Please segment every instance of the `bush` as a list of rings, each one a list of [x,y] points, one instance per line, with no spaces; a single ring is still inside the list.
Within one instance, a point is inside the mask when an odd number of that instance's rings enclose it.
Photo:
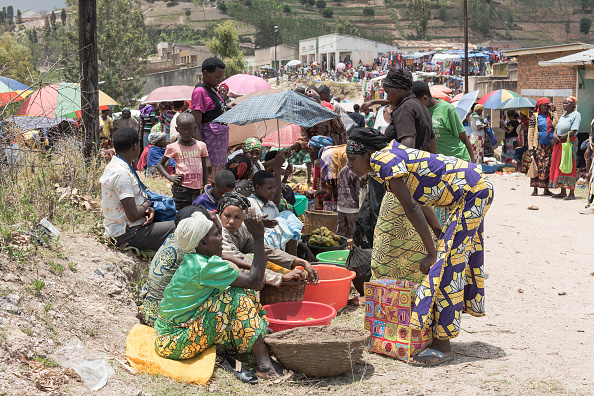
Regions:
[[[445,22],[447,18],[447,10],[445,6],[441,6],[438,11],[438,18],[443,21]]]
[[[326,8],[326,2],[323,0],[318,0],[316,3],[316,7],[319,9],[323,9]]]
[[[591,23],[591,19],[585,17],[580,19],[579,28],[580,32],[585,35],[587,36],[590,30],[592,22]]]
[[[333,10],[326,8],[325,7],[322,11],[322,13],[323,17],[328,18],[332,18],[333,14]]]
[[[316,2],[316,0],[308,0],[308,4],[312,6],[314,6]]]
[[[189,17],[191,14],[191,10],[189,9],[185,11],[185,15]]]
[[[246,5],[244,6],[251,7],[252,5],[252,1],[250,0],[245,0],[244,4]]]
[[[288,14],[289,12],[290,14],[291,10],[290,6],[285,4],[283,7],[283,12]]]
[[[370,7],[365,7],[363,10],[363,14],[364,16],[373,17],[375,12],[374,13],[374,8]]]
[[[223,12],[226,12],[228,8],[225,2],[222,2],[218,4],[218,9]]]

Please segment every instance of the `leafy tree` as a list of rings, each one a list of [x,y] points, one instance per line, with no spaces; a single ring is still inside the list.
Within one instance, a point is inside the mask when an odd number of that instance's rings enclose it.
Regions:
[[[225,12],[229,9],[228,8],[225,2],[220,2],[222,3],[219,3],[217,8],[221,11],[224,12]]]
[[[308,0],[308,4],[312,6],[314,6],[316,4],[316,0]]]
[[[445,6],[441,6],[438,10],[438,18],[443,21],[445,22],[447,18],[447,10]]]
[[[468,4],[468,10],[469,28],[475,32],[480,33],[484,35],[488,35],[490,31],[492,24],[491,12],[488,6],[481,0],[470,0]],[[463,16],[460,15],[459,21],[463,26]],[[509,22],[506,18],[506,16],[503,16],[503,19]],[[495,9],[494,3],[490,6]]]
[[[408,25],[416,30],[416,39],[425,39],[427,35],[427,26],[431,15],[430,12],[430,4],[429,0],[410,0],[406,7],[406,11],[411,21],[412,22]]]
[[[308,3],[308,0],[299,0],[302,5],[304,5]]]
[[[2,65],[2,76],[15,79],[24,83],[31,83],[30,76],[34,72],[34,68],[31,62],[31,53],[28,47],[23,44],[11,34],[6,32],[0,38],[0,65]]]
[[[19,8],[18,10],[17,8],[16,21],[18,24],[22,24],[23,23],[22,18],[22,14]]]
[[[289,5],[285,4],[283,7],[283,12],[287,14],[291,13],[291,7]]]
[[[568,40],[571,29],[570,21],[568,18],[565,23],[564,30],[566,34],[566,40],[567,38]]]
[[[227,20],[219,24],[214,29],[214,37],[208,40],[206,44],[210,52],[224,61],[226,66],[225,71],[225,76],[227,77],[244,72],[245,66],[244,55],[239,46],[239,37],[237,28],[234,22],[230,20]]]
[[[65,9],[63,8],[60,15],[62,24],[64,25],[66,24],[67,16]]]
[[[0,25],[3,25],[6,20],[6,7],[3,7],[1,11],[0,12]]]
[[[360,36],[360,32],[358,27],[349,20],[342,20],[344,21],[339,21],[335,26],[335,32],[341,34],[355,36]]]
[[[13,5],[12,7],[11,5],[6,8],[6,17],[8,21],[9,25],[13,24],[14,20],[14,14]]]
[[[188,9],[185,11],[185,15],[189,17],[191,14],[192,13],[190,9]]]
[[[365,7],[363,10],[363,15],[367,17],[373,17],[375,13],[374,8],[372,7]]]
[[[593,0],[581,0],[581,8],[582,12],[585,12],[587,9],[592,7],[594,3]]]
[[[332,18],[333,14],[333,10],[328,8],[324,8],[322,11],[322,13],[323,17],[328,18]]]
[[[320,0],[316,1],[316,7],[319,9],[324,9],[326,6],[326,2],[323,0]]]
[[[50,17],[50,22],[52,27],[54,27],[56,24],[56,20],[57,18],[54,11],[52,11]]]
[[[580,19],[580,32],[585,35],[587,36],[589,33],[592,23],[591,19],[585,17]]]
[[[143,15],[135,0],[97,0],[97,30],[99,71],[100,89],[123,106],[133,104],[142,91],[143,85],[142,78],[146,62],[144,60],[147,54],[147,38]],[[73,54],[78,54],[78,23],[72,23],[68,32],[63,35],[62,48],[62,63],[64,67],[64,80],[71,82],[79,81],[80,76],[78,56]],[[77,19],[75,13],[73,18]]]
[[[280,31],[275,33],[275,23],[270,19],[262,19],[256,23],[256,27],[257,31],[255,37],[255,44],[256,48],[266,48],[283,43],[282,35]]]
[[[244,6],[251,7],[252,5],[252,1],[250,0],[245,0],[244,4],[246,5]]]

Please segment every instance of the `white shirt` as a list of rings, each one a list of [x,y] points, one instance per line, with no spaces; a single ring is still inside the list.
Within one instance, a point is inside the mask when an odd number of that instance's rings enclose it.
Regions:
[[[126,226],[132,227],[142,225],[145,221],[144,217],[132,223],[128,221],[121,200],[130,197],[134,198],[136,205],[140,205],[144,202],[144,198],[141,193],[137,179],[126,162],[115,155],[106,167],[102,175],[99,180],[101,184],[101,189],[102,209],[104,217],[105,236],[114,238],[126,233]]]
[[[268,215],[267,219],[275,219],[280,213],[277,208],[273,201],[269,201],[264,203],[259,199],[252,195],[253,196],[248,198],[250,202],[250,206],[255,210],[256,214],[264,215]]]
[[[176,141],[179,137],[179,133],[177,131],[177,122],[176,120],[180,113],[178,111],[173,117],[170,123],[170,142],[172,143]]]

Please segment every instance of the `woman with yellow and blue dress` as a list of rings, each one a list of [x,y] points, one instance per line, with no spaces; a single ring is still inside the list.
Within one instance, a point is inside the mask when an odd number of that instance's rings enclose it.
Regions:
[[[410,363],[414,365],[431,366],[452,360],[453,352],[449,340],[459,335],[461,314],[465,312],[475,316],[484,316],[484,277],[483,220],[493,200],[493,186],[477,165],[457,158],[443,156],[405,147],[394,140],[388,144],[386,137],[371,128],[355,128],[351,133],[346,149],[349,167],[361,178],[370,172],[375,172],[375,178],[400,201],[406,215],[418,233],[428,253],[419,263],[420,269],[426,276],[419,287],[410,323],[413,329],[421,330],[432,326],[434,339],[429,347],[412,358]],[[432,207],[448,208],[450,212],[448,219],[442,227]],[[435,245],[430,229],[438,237]]]

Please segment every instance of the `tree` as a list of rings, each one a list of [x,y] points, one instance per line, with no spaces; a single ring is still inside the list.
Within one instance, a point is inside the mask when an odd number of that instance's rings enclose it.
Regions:
[[[146,44],[148,40],[143,15],[135,0],[97,0],[97,31],[99,70],[100,89],[123,106],[132,105],[141,94],[143,86],[142,78],[146,64],[147,48]],[[75,83],[80,77],[78,56],[72,54],[78,54],[78,22],[69,24],[71,30],[63,35],[62,50],[62,64],[64,68],[64,80]],[[72,18],[77,19],[76,13]]]
[[[356,36],[360,36],[360,32],[358,27],[355,25],[349,20],[342,20],[344,21],[339,21],[335,26],[335,32],[340,34],[347,35]]]
[[[438,11],[438,18],[443,21],[445,22],[447,19],[447,10],[445,6],[441,6]]]
[[[12,24],[14,23],[14,14],[13,5],[12,7],[11,5],[6,8],[6,17],[10,26]]]
[[[50,17],[50,22],[52,27],[54,27],[56,24],[56,20],[57,18],[54,11],[52,11]]]
[[[252,1],[250,0],[245,0],[244,4],[246,5],[244,6],[251,7],[252,5]]]
[[[289,5],[285,4],[283,7],[283,12],[287,14],[291,13],[291,7]]]
[[[214,55],[222,59],[225,63],[225,76],[227,77],[244,72],[245,67],[244,56],[239,47],[239,37],[237,28],[234,22],[230,20],[227,20],[219,24],[214,29],[214,35],[211,39],[207,40],[206,45],[209,51]]]
[[[20,10],[21,9],[17,9],[16,19],[16,23],[18,24],[22,24],[23,23],[22,18],[22,14]]]
[[[587,9],[592,7],[593,3],[594,3],[593,0],[581,0],[581,8],[582,12],[586,12]]]
[[[333,14],[333,10],[328,8],[324,8],[322,11],[322,16],[326,18],[332,18]]]
[[[192,11],[190,9],[186,9],[188,10],[185,10],[185,15],[189,17],[190,16],[191,16]]]
[[[409,0],[411,1],[407,4],[406,11],[411,21],[408,27],[414,28],[416,32],[416,39],[425,39],[427,35],[427,28],[428,22],[430,18],[430,4],[429,0]]]
[[[323,0],[317,0],[316,3],[316,7],[321,10],[322,9],[326,8],[326,2]]]
[[[374,8],[370,7],[365,7],[363,10],[363,15],[367,17],[373,17],[375,13],[374,10]]]
[[[229,9],[228,8],[225,2],[220,2],[222,3],[219,3],[217,7],[220,11],[224,13],[225,12]]]
[[[0,64],[3,68],[2,72],[2,76],[10,78],[26,83],[32,83],[30,76],[34,73],[34,68],[31,62],[31,53],[28,47],[23,44],[11,34],[7,32],[0,36]]]
[[[580,32],[585,35],[587,36],[589,33],[592,23],[591,19],[585,17],[581,19],[580,20]]]
[[[60,15],[62,24],[64,25],[66,24],[67,16],[65,9],[63,8]]]
[[[262,19],[256,22],[256,27],[257,31],[255,37],[255,44],[256,48],[266,48],[281,44],[283,43],[282,35],[280,31],[276,32],[276,38],[275,35],[275,23],[270,19]]]
[[[484,35],[488,35],[492,24],[491,12],[488,6],[481,0],[470,0],[468,4],[468,12],[469,28],[474,31],[480,33]],[[462,25],[463,23],[463,19],[461,15],[459,20]],[[490,7],[495,8],[494,3]],[[506,19],[508,22],[510,21]]]
[[[569,37],[570,32],[571,30],[570,21],[568,18],[565,23],[565,28],[564,28],[566,35],[566,39],[570,38]]]

